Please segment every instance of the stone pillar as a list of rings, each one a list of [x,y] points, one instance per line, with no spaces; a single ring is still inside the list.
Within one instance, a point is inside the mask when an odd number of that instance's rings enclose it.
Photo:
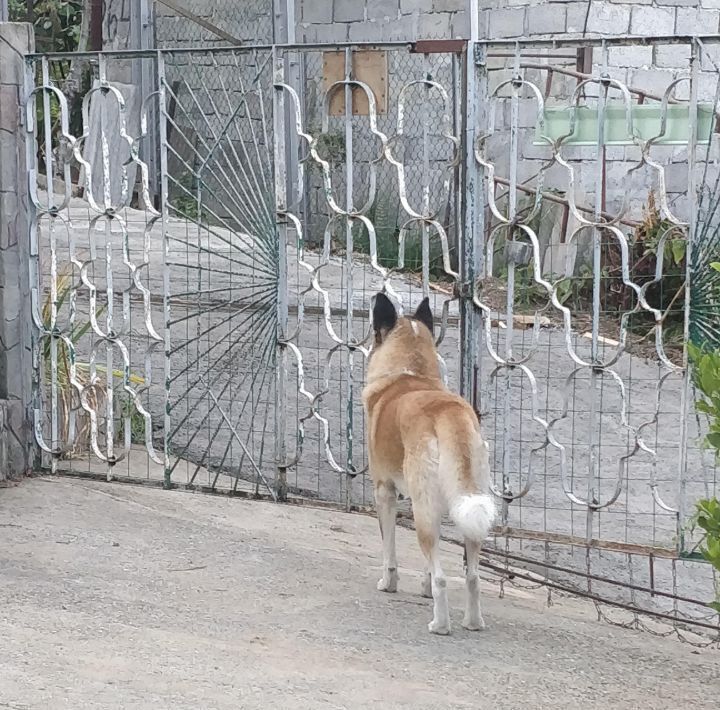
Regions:
[[[29,278],[29,236],[30,204],[26,166],[26,150],[24,108],[25,84],[25,53],[34,51],[34,35],[30,24],[0,23],[0,483],[29,472],[32,428],[30,403],[32,379],[30,291]]]

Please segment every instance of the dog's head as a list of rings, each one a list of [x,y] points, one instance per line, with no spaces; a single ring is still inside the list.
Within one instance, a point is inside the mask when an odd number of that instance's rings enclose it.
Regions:
[[[433,334],[433,317],[427,296],[423,299],[412,316],[399,317],[393,302],[383,293],[378,293],[374,300],[372,315],[373,319],[374,339],[368,372],[368,382],[378,377],[405,373],[428,377],[439,377],[439,369]]]

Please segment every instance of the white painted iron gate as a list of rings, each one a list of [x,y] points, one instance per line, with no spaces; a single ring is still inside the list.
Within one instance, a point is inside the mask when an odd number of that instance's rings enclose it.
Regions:
[[[718,87],[717,46],[683,37],[646,40],[650,58],[664,46],[687,49],[687,71],[665,73],[650,91],[644,69],[630,69],[625,61],[636,40],[499,43],[427,42],[365,46],[289,46],[28,57],[28,166],[34,213],[31,230],[37,466],[60,472],[284,499],[330,501],[355,509],[370,505],[360,395],[369,340],[371,296],[383,288],[406,309],[430,295],[448,383],[474,401],[494,456],[495,490],[503,511],[486,563],[509,581],[578,590],[596,601],[627,607],[619,622],[655,628],[639,610],[700,644],[688,627],[711,635],[719,622],[707,607],[715,584],[710,567],[695,561],[688,523],[695,499],[718,493],[714,460],[699,444],[704,425],[696,413],[684,345],[689,341],[718,345],[717,276],[707,266],[718,250],[717,138],[714,132]],[[83,85],[64,84],[71,61],[82,63]],[[142,95],[132,76],[155,76],[155,91]]]

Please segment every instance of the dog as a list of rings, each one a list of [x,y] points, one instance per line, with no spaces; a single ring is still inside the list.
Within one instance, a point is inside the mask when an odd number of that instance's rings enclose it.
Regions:
[[[433,334],[433,317],[427,296],[411,317],[399,317],[391,300],[383,292],[375,296],[372,312],[374,339],[370,352],[363,398],[368,424],[368,450],[369,472],[372,478],[383,549],[383,574],[377,585],[378,591],[397,592],[398,578],[395,542],[396,508],[398,493],[411,498],[418,543],[427,561],[421,591],[423,596],[433,599],[433,618],[427,627],[431,633],[445,635],[451,632],[445,576],[440,564],[439,545],[441,517],[447,512],[463,536],[466,550],[466,602],[463,626],[469,630],[481,630],[485,626],[480,605],[478,568],[480,547],[491,529],[496,513],[494,499],[491,493],[488,445],[482,438],[477,417],[473,409],[464,399],[448,390],[442,382]]]

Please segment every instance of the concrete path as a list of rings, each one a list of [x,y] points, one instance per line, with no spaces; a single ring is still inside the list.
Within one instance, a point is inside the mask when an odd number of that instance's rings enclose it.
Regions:
[[[509,589],[502,600],[490,578],[483,586],[487,631],[477,635],[459,628],[462,606],[461,555],[458,547],[443,546],[455,632],[449,639],[428,635],[429,603],[418,595],[420,560],[413,533],[399,528],[400,592],[393,596],[374,591],[380,562],[376,521],[357,515],[70,479],[35,479],[0,493],[0,707],[27,710],[85,709],[120,710],[233,710],[255,708],[480,708],[601,708],[686,709],[716,708],[720,686],[720,653],[597,623],[591,605],[564,597],[547,609],[544,592]]]

